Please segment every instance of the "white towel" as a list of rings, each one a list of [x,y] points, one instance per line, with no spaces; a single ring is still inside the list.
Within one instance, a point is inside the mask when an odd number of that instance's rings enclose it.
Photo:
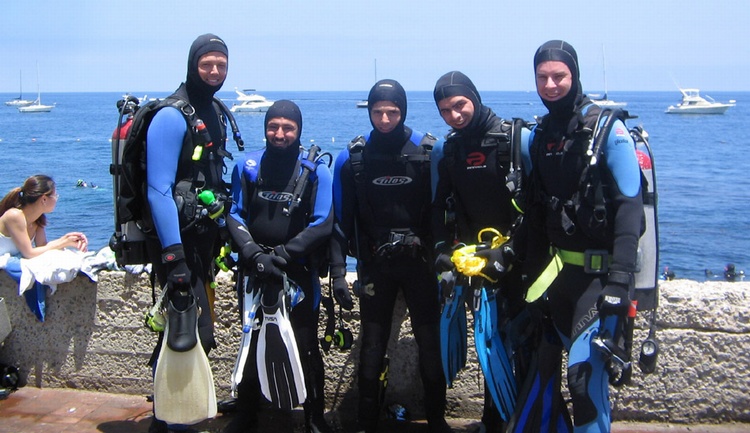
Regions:
[[[5,269],[7,265],[7,263],[11,256],[10,253],[7,253],[0,255],[0,269]]]
[[[31,259],[20,259],[22,273],[19,285],[19,295],[21,295],[33,286],[34,280],[50,287],[52,294],[55,292],[58,284],[69,282],[73,280],[81,269],[85,254],[77,250],[67,249],[61,250],[51,250]]]

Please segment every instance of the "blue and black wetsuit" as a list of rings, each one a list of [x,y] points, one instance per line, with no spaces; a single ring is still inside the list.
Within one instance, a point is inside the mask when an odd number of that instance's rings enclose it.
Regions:
[[[189,285],[201,313],[198,319],[199,339],[206,354],[216,346],[213,330],[212,309],[209,300],[213,294],[209,294],[213,271],[213,259],[220,247],[219,228],[215,220],[194,213],[197,203],[196,194],[208,189],[216,196],[228,196],[228,191],[222,179],[225,167],[223,159],[226,142],[226,119],[213,100],[214,94],[221,88],[223,81],[217,84],[204,81],[199,72],[198,64],[203,56],[213,52],[222,54],[228,58],[228,48],[221,38],[212,34],[204,34],[195,39],[190,48],[186,81],[174,92],[174,97],[190,104],[196,117],[203,121],[212,139],[213,146],[194,161],[192,157],[195,145],[186,117],[175,107],[165,107],[158,111],[149,125],[147,133],[146,160],[147,205],[145,213],[150,215],[157,237],[147,240],[148,254],[159,289],[167,284],[171,271],[183,275],[190,274]],[[164,334],[160,333],[158,341],[149,364],[155,367]],[[154,417],[149,431],[166,431],[167,425]],[[169,426],[175,430],[185,426]],[[172,289],[168,295],[171,299],[174,294]]]
[[[325,164],[316,164],[310,174],[299,205],[288,216],[284,213],[297,181],[303,170],[301,162],[307,158],[307,152],[301,152],[298,141],[284,149],[270,147],[251,153],[238,161],[232,173],[232,193],[233,203],[227,223],[232,238],[239,247],[251,242],[260,246],[265,253],[283,253],[288,264],[282,270],[301,287],[305,295],[304,299],[291,310],[290,318],[305,375],[307,398],[304,404],[306,417],[322,416],[324,409],[324,366],[319,347],[317,331],[321,293],[319,274],[319,267],[324,255],[333,225],[331,173]],[[238,407],[251,422],[256,421],[260,395],[255,355],[250,355],[245,365],[243,380],[240,384]],[[255,353],[257,340],[254,336],[251,351]],[[282,282],[266,282],[280,286]]]
[[[184,115],[175,107],[165,107],[156,113],[149,127],[147,135],[147,195],[149,207],[158,240],[150,242],[149,253],[160,288],[166,284],[168,269],[161,261],[161,251],[170,246],[182,244],[187,264],[192,273],[191,285],[202,313],[199,318],[199,333],[204,349],[208,351],[216,346],[213,334],[213,326],[206,288],[212,278],[212,263],[220,244],[219,231],[216,222],[208,218],[194,223],[181,212],[175,201],[178,196],[193,195],[199,190],[209,190],[218,195],[228,196],[228,191],[222,177],[225,168],[223,158],[206,151],[198,162],[191,159],[194,147],[191,133]],[[220,112],[214,107],[212,96],[209,100],[192,95],[190,87],[183,84],[174,95],[190,102],[198,115],[210,129],[215,148],[224,148],[226,140],[226,124]]]
[[[418,349],[419,369],[425,393],[425,410],[430,430],[437,432],[446,427],[444,420],[446,385],[440,364],[439,311],[436,282],[431,251],[432,239],[430,235],[430,171],[429,152],[435,139],[428,137],[429,147],[421,146],[425,135],[402,124],[406,114],[406,99],[401,86],[393,80],[383,80],[374,86],[369,99],[369,111],[377,101],[393,101],[401,110],[401,120],[393,131],[382,133],[375,128],[368,137],[352,143],[337,156],[334,171],[334,204],[336,223],[331,243],[331,270],[344,267],[347,254],[357,256],[360,282],[361,348],[358,376],[359,398],[358,418],[362,429],[367,433],[376,431],[381,401],[379,397],[381,392],[379,378],[383,369],[397,295],[400,290],[405,299]]]
[[[563,251],[565,257],[573,257],[595,252],[602,261],[607,261],[609,271],[631,273],[635,271],[638,240],[641,233],[643,209],[640,191],[641,179],[633,141],[623,123],[617,119],[606,141],[599,164],[606,206],[606,223],[596,227],[590,223],[593,210],[584,201],[579,208],[564,205],[580,190],[581,174],[588,161],[586,154],[590,135],[578,133],[586,128],[590,131],[595,129],[600,109],[585,96],[578,94],[572,114],[566,117],[545,116],[534,130],[524,150],[525,163],[531,182],[527,214],[529,244],[526,263],[530,276],[536,276],[550,259],[550,252]],[[568,370],[568,385],[573,403],[575,432],[608,432],[610,428],[610,412],[607,375],[604,356],[592,346],[591,339],[602,332],[596,303],[608,279],[608,273],[564,261],[562,269],[548,288],[546,296],[552,321],[569,353]],[[610,332],[614,332],[615,318],[611,316],[604,325]]]

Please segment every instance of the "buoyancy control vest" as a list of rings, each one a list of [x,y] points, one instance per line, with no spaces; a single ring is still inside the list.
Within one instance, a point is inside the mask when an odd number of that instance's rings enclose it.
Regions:
[[[367,253],[392,256],[396,251],[414,253],[429,247],[430,201],[431,194],[430,159],[433,146],[437,139],[429,133],[424,134],[414,131],[398,153],[380,153],[367,146],[368,137],[358,136],[348,144],[349,159],[354,179],[355,192],[357,203],[357,217],[361,222],[355,235],[359,239],[361,251],[355,254]]]
[[[319,148],[313,144],[309,150],[299,147],[299,155],[289,178],[281,183],[278,179],[272,182],[262,172],[261,167],[264,150],[249,156],[248,161],[255,161],[255,163],[245,165],[242,171],[241,179],[243,194],[240,216],[246,223],[256,243],[268,247],[283,244],[306,227],[312,211],[314,187],[317,178],[316,171],[318,164],[323,164],[322,156],[328,154],[319,154]],[[285,218],[279,218],[280,213]]]
[[[226,149],[226,125],[231,125],[234,140],[241,152],[245,147],[235,120],[230,111],[220,99],[214,98],[214,108],[219,118],[222,136],[215,139],[208,134],[204,124],[197,116],[182,86],[178,91],[164,99],[151,101],[140,105],[138,100],[128,95],[119,106],[120,114],[112,142],[112,164],[109,171],[113,178],[113,189],[115,212],[115,231],[109,242],[119,265],[144,264],[148,262],[145,238],[156,237],[146,193],[146,159],[147,134],[151,121],[158,111],[166,107],[176,108],[183,116],[187,124],[187,132],[184,137],[175,180],[174,198],[179,210],[180,226],[183,231],[191,227],[199,220],[208,219],[217,213],[208,210],[209,203],[203,203],[198,197],[202,191],[209,190],[222,200],[228,200],[227,187],[221,179],[225,168],[224,159],[233,157]]]
[[[551,122],[550,115],[543,117],[535,131],[530,153],[533,168],[531,181],[533,185],[532,205],[546,206],[546,225],[553,238],[561,231],[568,236],[582,237],[580,242],[585,247],[603,248],[612,243],[613,212],[607,212],[607,207],[610,201],[608,195],[613,180],[606,169],[606,161],[601,161],[603,155],[592,158],[594,151],[601,152],[602,141],[606,142],[607,136],[596,139],[596,131],[603,131],[599,127],[602,110],[596,105],[589,103],[576,112],[573,121],[569,123],[568,129],[562,137],[554,137],[554,141],[545,133]],[[565,170],[555,170],[555,182],[543,182],[544,172],[542,154],[560,154],[561,158],[550,163],[563,165]],[[591,161],[595,162],[595,167],[591,168]],[[544,138],[548,143],[540,143]]]
[[[568,133],[558,149],[549,148],[554,143],[546,144],[547,149],[542,150],[540,140],[534,138],[530,151],[533,168],[531,181],[534,185],[531,205],[545,206],[548,220],[546,226],[557,233],[554,237],[585,237],[580,241],[585,249],[611,247],[614,237],[614,215],[613,202],[615,194],[620,194],[612,174],[607,165],[607,156],[604,147],[616,121],[624,122],[632,117],[624,110],[603,108],[590,104],[578,112],[578,126]],[[636,298],[642,298],[642,309],[652,309],[657,299],[651,294],[644,298],[645,291],[656,289],[658,278],[658,250],[657,195],[652,154],[648,141],[648,134],[639,126],[627,131],[634,143],[640,170],[640,197],[643,201],[644,211],[640,222],[640,234],[635,275]],[[540,186],[543,167],[539,167],[543,152],[564,151],[569,161],[562,164],[574,164],[570,170],[560,170],[557,174],[569,177],[546,183],[547,191]],[[534,134],[540,134],[545,126],[544,118]],[[550,192],[549,187],[558,189]]]
[[[540,139],[533,139],[530,154],[533,167],[531,181],[534,192],[529,206],[540,205],[547,207],[546,215],[559,215],[555,220],[545,223],[549,231],[558,224],[558,240],[562,236],[580,236],[582,231],[589,240],[610,240],[601,246],[611,246],[614,235],[614,213],[612,207],[613,195],[620,194],[612,174],[608,168],[604,146],[617,120],[623,122],[633,118],[624,110],[603,108],[587,105],[577,113],[577,126],[570,127],[559,149],[554,148],[555,143],[540,143]],[[627,318],[624,335],[624,355],[621,361],[627,361],[619,377],[614,382],[612,374],[609,381],[618,386],[629,382],[631,369],[630,362],[635,310],[648,312],[649,333],[642,343],[638,364],[645,375],[655,371],[659,347],[656,337],[656,313],[659,298],[658,277],[659,243],[657,209],[658,199],[653,155],[648,140],[648,135],[642,127],[636,127],[623,131],[615,131],[617,136],[628,134],[633,141],[640,171],[640,196],[643,206],[634,277],[634,306]],[[572,177],[545,183],[547,187],[569,183],[568,191],[542,191],[540,185],[543,168],[539,165],[542,151],[571,152],[570,156],[576,156],[577,170],[556,170],[557,174],[565,173]],[[544,128],[546,122],[543,118],[539,128]],[[636,224],[635,218],[629,218],[631,224]],[[546,145],[548,149],[539,149]]]
[[[443,159],[452,187],[452,194],[448,197],[446,221],[456,225],[455,230],[459,241],[475,243],[477,233],[483,228],[493,227],[507,234],[522,214],[522,195],[524,190],[521,151],[522,130],[530,125],[520,117],[508,121],[495,116],[494,123],[482,137],[477,139],[463,137],[460,131],[453,131],[446,138],[443,148]],[[468,144],[463,140],[479,140],[478,146]]]

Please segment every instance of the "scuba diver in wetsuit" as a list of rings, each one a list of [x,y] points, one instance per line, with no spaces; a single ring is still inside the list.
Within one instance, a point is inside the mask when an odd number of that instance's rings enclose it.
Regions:
[[[408,308],[414,334],[419,351],[419,369],[425,393],[425,410],[430,433],[442,433],[451,431],[444,418],[446,385],[439,363],[439,303],[436,295],[437,287],[430,248],[430,169],[429,154],[435,137],[414,131],[404,124],[407,112],[406,92],[396,80],[380,80],[371,88],[368,98],[368,111],[373,128],[368,137],[358,137],[337,156],[334,172],[334,204],[336,223],[331,242],[331,273],[335,295],[348,293],[345,260],[351,244],[357,245],[350,254],[357,256],[360,280],[361,348],[358,374],[359,400],[358,420],[360,430],[369,433],[376,432],[382,401],[383,390],[379,378],[383,369],[397,294],[402,291]]]
[[[602,158],[590,170],[599,170],[605,206],[604,212],[594,209],[581,187],[582,174],[589,160],[587,153],[593,133],[604,120],[599,118],[600,109],[582,92],[577,54],[567,42],[556,40],[541,45],[535,53],[534,62],[537,92],[549,111],[534,129],[525,152],[524,169],[529,171],[530,185],[527,191],[526,219],[528,224],[528,245],[525,265],[529,277],[552,280],[539,302],[547,302],[551,319],[568,353],[568,386],[573,407],[575,432],[610,432],[609,380],[605,355],[591,343],[595,337],[606,338],[614,336],[624,325],[631,304],[638,243],[642,230],[643,206],[641,195],[641,176],[632,139],[622,121],[616,120],[609,135],[600,140],[603,147]],[[557,259],[563,263],[561,271],[550,278],[548,263]]]
[[[310,172],[300,196],[299,206],[293,207],[279,197],[291,195],[301,177],[303,162],[308,156],[301,147],[302,116],[298,106],[290,100],[278,100],[270,107],[265,116],[266,147],[239,160],[232,174],[232,189],[233,205],[226,223],[234,242],[240,250],[240,262],[249,275],[250,285],[262,288],[264,299],[282,285],[282,271],[304,291],[304,299],[294,306],[289,315],[301,362],[307,396],[303,405],[307,433],[328,433],[332,431],[324,418],[325,403],[324,392],[324,366],[318,343],[318,320],[321,295],[319,269],[333,225],[331,174],[327,166],[316,161],[307,161]],[[255,361],[259,338],[271,338],[256,333],[238,390],[237,415],[223,432],[228,433],[257,431],[257,416],[260,400],[258,369]]]
[[[193,297],[201,312],[198,321],[200,343],[206,353],[216,346],[210,302],[214,293],[207,293],[212,277],[213,258],[220,247],[219,228],[214,218],[199,218],[182,211],[195,208],[197,188],[213,192],[215,196],[227,197],[228,191],[222,177],[224,166],[223,158],[215,153],[217,149],[224,149],[226,140],[226,121],[213,102],[213,96],[222,86],[226,78],[228,65],[228,49],[223,40],[212,34],[204,34],[195,39],[190,49],[187,65],[187,80],[175,91],[175,96],[189,103],[195,110],[196,116],[204,122],[213,141],[214,150],[204,152],[196,162],[191,158],[193,148],[191,134],[184,116],[176,107],[166,107],[159,110],[149,125],[146,168],[147,198],[157,238],[148,240],[149,257],[159,287],[168,286],[168,298],[179,311],[190,304]],[[167,432],[167,424],[153,417],[149,433]],[[155,365],[162,342],[162,333],[149,364]],[[170,430],[183,428],[179,426],[170,426]],[[191,294],[179,297],[178,292]]]
[[[512,203],[515,194],[506,186],[511,168],[512,143],[508,141],[497,141],[496,136],[510,137],[512,125],[496,115],[488,106],[483,105],[480,95],[472,81],[464,74],[458,71],[451,71],[439,78],[434,89],[434,99],[441,116],[447,125],[452,128],[445,140],[437,145],[433,154],[433,181],[435,189],[432,206],[432,227],[437,258],[435,264],[437,272],[452,271],[455,267],[451,257],[455,244],[477,244],[479,232],[486,228],[493,228],[503,235],[508,235],[519,214]],[[496,325],[501,328],[514,316],[525,307],[522,300],[520,267],[515,267],[509,273],[489,266],[483,272],[499,282],[500,291],[497,298],[499,318],[504,322]],[[501,432],[504,425],[488,391],[489,384],[485,382],[485,404],[482,419],[483,428],[488,432]],[[513,248],[508,245],[504,253],[491,261],[500,263],[507,269],[515,259]],[[490,283],[485,280],[481,284]]]

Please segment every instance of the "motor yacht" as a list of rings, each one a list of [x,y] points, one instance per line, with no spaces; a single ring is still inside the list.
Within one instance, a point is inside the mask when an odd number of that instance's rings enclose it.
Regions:
[[[274,101],[269,100],[259,94],[251,93],[245,93],[249,90],[243,91],[236,88],[234,89],[238,96],[236,100],[240,102],[234,104],[230,109],[231,112],[266,112],[272,106]]]
[[[707,95],[705,98],[700,95],[699,89],[679,89],[683,96],[681,104],[671,105],[664,111],[669,114],[723,114],[731,107],[735,106],[735,101],[731,100],[727,103],[723,103],[717,102]]]

